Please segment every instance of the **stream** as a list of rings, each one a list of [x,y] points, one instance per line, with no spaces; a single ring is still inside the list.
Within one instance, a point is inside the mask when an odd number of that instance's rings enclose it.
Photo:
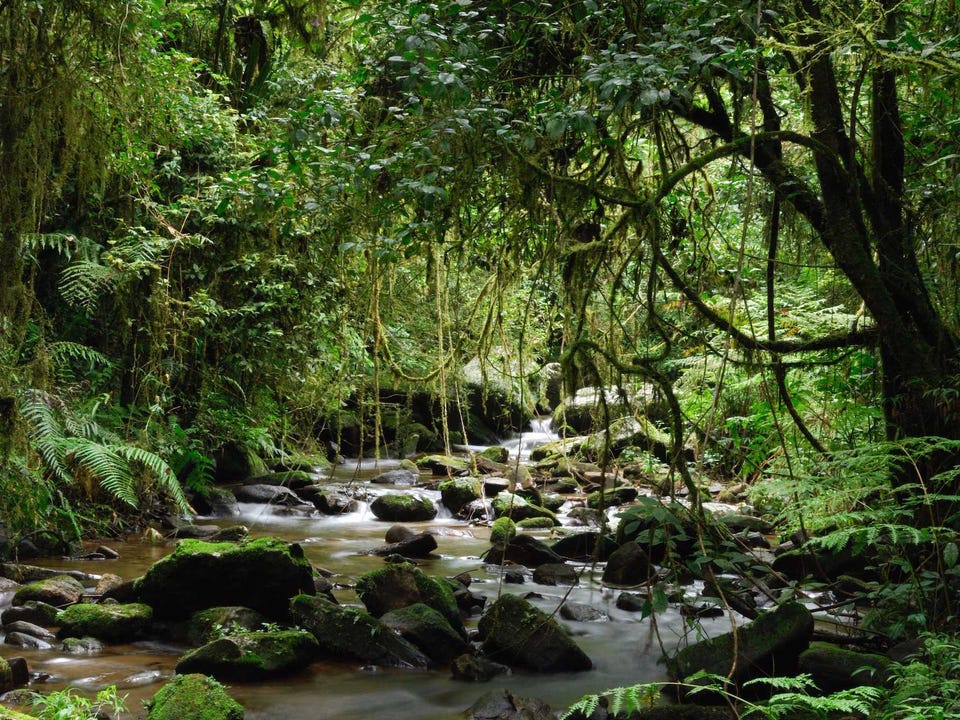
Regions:
[[[501,591],[520,594],[537,593],[530,601],[551,613],[566,599],[590,605],[606,613],[608,622],[574,622],[562,620],[595,665],[588,673],[535,674],[516,671],[483,684],[452,680],[447,669],[419,670],[358,667],[355,663],[318,661],[301,674],[264,683],[231,685],[230,693],[246,707],[246,719],[293,720],[322,718],[341,720],[446,720],[457,717],[489,689],[507,688],[519,695],[540,697],[559,710],[586,694],[608,688],[665,679],[660,646],[672,650],[687,632],[721,632],[728,629],[727,620],[704,621],[693,631],[674,605],[653,620],[615,607],[620,590],[601,586],[602,567],[583,567],[579,587],[535,585],[529,578],[522,584],[501,584],[499,566],[484,565],[479,556],[489,547],[489,527],[453,518],[441,506],[441,515],[429,522],[408,524],[416,533],[427,529],[436,534],[438,547],[431,559],[416,561],[428,574],[448,576],[469,572],[472,592],[488,597],[488,605]],[[369,495],[356,512],[338,516],[292,513],[285,508],[242,503],[240,518],[198,518],[198,523],[226,526],[241,524],[249,528],[251,537],[273,536],[300,543],[312,565],[334,572],[335,595],[341,604],[359,604],[352,586],[357,575],[383,566],[382,558],[365,553],[383,542],[388,523],[376,520],[367,505],[378,494],[398,491],[396,487],[371,484],[368,479],[399,464],[391,460],[348,462],[324,473],[324,482],[361,485]],[[174,665],[187,646],[149,641],[107,646],[103,653],[90,657],[67,655],[56,650],[34,651],[0,644],[3,657],[24,656],[35,679],[30,688],[41,693],[72,686],[91,693],[113,684],[127,697],[127,718],[144,718],[142,706],[173,673]],[[100,574],[109,572],[128,579],[143,574],[150,565],[173,550],[173,541],[154,546],[138,536],[107,544],[119,552],[119,560],[36,559],[31,564]],[[506,445],[523,460],[531,448],[551,437],[542,424]],[[11,604],[12,593],[0,594],[0,612]],[[417,489],[439,504],[438,491]],[[476,626],[479,615],[466,620],[468,630]],[[551,531],[536,531],[536,536],[549,540]],[[568,500],[561,515],[573,504]]]

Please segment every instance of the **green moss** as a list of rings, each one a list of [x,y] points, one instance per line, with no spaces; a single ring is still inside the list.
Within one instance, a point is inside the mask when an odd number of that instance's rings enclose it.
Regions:
[[[201,674],[179,675],[159,690],[148,704],[149,710],[146,720],[243,720],[244,710],[242,706],[228,695],[223,685],[212,678]]]
[[[452,588],[448,583],[428,575],[419,568],[409,563],[396,563],[364,574],[358,579],[356,587],[357,595],[372,614],[378,617],[389,611],[421,602],[438,611],[457,631],[462,631],[463,624]]]
[[[224,680],[257,680],[292,673],[305,667],[319,653],[319,645],[313,635],[303,630],[237,633],[213,641],[184,655],[178,662],[176,668],[181,673],[205,673]]]
[[[408,522],[428,520],[436,516],[438,510],[431,499],[410,494],[390,493],[379,496],[370,505],[371,510],[378,519],[394,522]]]
[[[69,606],[58,614],[57,621],[61,627],[59,637],[93,637],[108,642],[129,642],[143,635],[149,626],[152,619],[152,609],[146,605],[138,603],[124,604],[81,604]]]
[[[498,517],[491,526],[490,542],[494,544],[499,544],[506,543],[516,537],[517,529],[516,524],[508,517]]]
[[[0,720],[35,720],[32,716],[4,707],[0,704]]]
[[[454,478],[440,483],[439,488],[441,495],[441,501],[454,515],[470,502],[482,497],[482,484],[478,478]]]
[[[529,518],[521,520],[516,524],[519,529],[550,529],[554,527],[554,521],[548,517],[542,517],[538,518]]]
[[[0,657],[0,692],[4,692],[13,688],[14,687],[12,670],[8,662],[4,658]]]

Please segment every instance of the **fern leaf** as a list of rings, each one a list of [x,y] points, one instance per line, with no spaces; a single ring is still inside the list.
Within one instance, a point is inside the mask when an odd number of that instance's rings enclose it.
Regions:
[[[133,507],[138,505],[133,476],[128,462],[111,447],[83,438],[67,438],[64,445],[68,448],[68,455],[77,466],[83,468],[96,479],[102,488],[119,500]]]
[[[115,271],[111,268],[98,263],[85,260],[79,260],[73,262],[65,268],[61,274],[59,289],[61,294],[66,302],[79,304],[86,312],[92,312],[102,291],[111,285],[115,277]]]
[[[174,502],[179,510],[183,512],[189,512],[190,508],[183,493],[183,490],[175,474],[168,464],[159,455],[135,446],[119,444],[112,447],[113,451],[130,462],[136,462],[149,470],[156,479],[160,489],[168,494]]]

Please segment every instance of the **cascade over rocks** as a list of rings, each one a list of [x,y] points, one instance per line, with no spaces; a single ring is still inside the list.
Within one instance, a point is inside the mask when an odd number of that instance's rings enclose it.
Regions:
[[[484,612],[478,626],[483,652],[493,660],[537,672],[572,672],[592,669],[593,665],[590,659],[568,635],[555,619],[517,595],[504,594]]]
[[[172,554],[155,563],[133,586],[140,601],[151,606],[158,619],[179,619],[188,617],[195,611],[218,606],[243,605],[254,609],[272,618],[283,618],[290,598],[299,593],[313,594],[314,590],[312,569],[299,545],[272,538],[262,538],[241,543],[208,543],[197,540],[182,540]]]
[[[408,641],[393,632],[385,625],[367,612],[334,604],[325,598],[317,596],[299,595],[291,599],[289,614],[292,621],[312,634],[318,642],[321,656],[339,660],[348,659],[388,667],[424,668],[429,666],[430,659]]]

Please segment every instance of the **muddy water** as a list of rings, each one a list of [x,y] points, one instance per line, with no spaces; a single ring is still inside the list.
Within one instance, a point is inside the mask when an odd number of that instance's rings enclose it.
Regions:
[[[468,571],[473,579],[472,590],[493,600],[499,592],[537,593],[534,603],[552,613],[566,599],[591,605],[609,614],[609,622],[578,623],[563,621],[596,666],[590,672],[556,675],[536,675],[518,672],[483,685],[453,681],[445,670],[421,671],[379,669],[348,662],[317,662],[301,675],[268,683],[234,685],[230,691],[247,709],[247,719],[438,720],[457,717],[487,690],[504,687],[520,694],[540,697],[559,709],[588,693],[606,688],[662,679],[665,670],[658,663],[662,645],[672,649],[687,629],[681,617],[673,608],[658,616],[656,624],[615,608],[616,592],[599,586],[601,570],[584,567],[580,585],[572,589],[532,584],[502,585],[498,567],[484,565],[478,556],[489,547],[489,528],[441,516],[430,522],[410,526],[415,530],[428,529],[436,534],[439,547],[435,558],[419,562],[427,573],[450,576]],[[341,603],[358,603],[352,585],[358,574],[383,566],[383,559],[365,552],[382,543],[387,524],[375,520],[364,501],[357,512],[337,517],[288,512],[260,505],[243,505],[240,519],[198,520],[225,526],[239,523],[248,526],[252,536],[276,536],[301,543],[311,563],[334,573],[335,594]],[[143,641],[129,646],[109,646],[104,653],[91,657],[66,656],[56,651],[26,651],[0,644],[0,655],[24,655],[37,679],[32,689],[42,691],[72,686],[89,692],[114,684],[127,696],[131,719],[145,716],[141,703],[172,675],[175,662],[186,646]],[[108,572],[128,578],[140,575],[154,562],[173,550],[173,544],[151,545],[138,538],[112,544],[122,557],[113,561],[42,560],[37,564],[98,574]],[[369,462],[355,468],[338,468],[329,483],[348,483],[368,493],[367,499],[396,488],[371,485],[366,479],[392,465],[388,462],[375,467]],[[0,595],[0,609],[9,605],[11,595]],[[439,500],[436,491],[416,490]]]

